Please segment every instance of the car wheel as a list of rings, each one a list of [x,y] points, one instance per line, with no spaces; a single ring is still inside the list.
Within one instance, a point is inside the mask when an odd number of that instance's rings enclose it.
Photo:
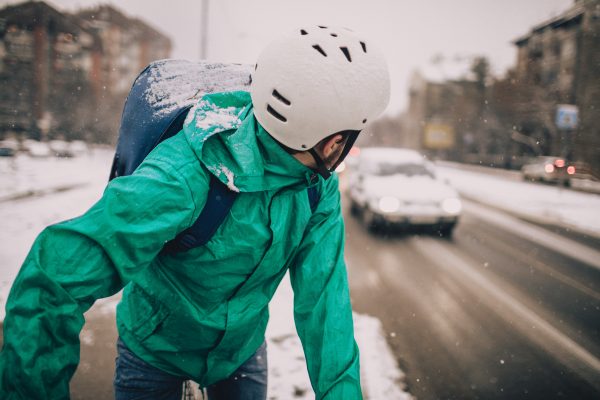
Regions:
[[[374,232],[377,230],[378,226],[376,218],[375,213],[368,208],[365,208],[362,212],[362,220],[365,226],[369,231]]]
[[[362,210],[360,206],[353,200],[351,200],[350,209],[350,211],[351,215],[355,216],[359,216],[360,215]]]
[[[443,238],[451,238],[455,227],[455,223],[450,223],[452,224],[445,224],[437,227],[435,230],[436,235]]]

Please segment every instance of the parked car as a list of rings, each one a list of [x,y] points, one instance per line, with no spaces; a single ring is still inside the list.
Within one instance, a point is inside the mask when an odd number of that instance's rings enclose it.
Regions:
[[[22,144],[23,149],[29,156],[38,158],[47,157],[51,156],[51,151],[49,146],[47,142],[41,142],[36,140],[30,139],[25,139]]]
[[[67,141],[61,140],[50,140],[49,144],[52,154],[56,157],[63,158],[67,158],[74,157],[74,152],[70,149],[70,145]]]
[[[71,152],[77,156],[79,156],[88,153],[90,150],[88,145],[85,141],[79,140],[75,140],[70,143],[70,148]]]
[[[577,169],[575,165],[567,162],[564,158],[553,156],[539,156],[522,166],[521,172],[523,180],[556,183],[561,183],[568,186],[569,184],[569,178],[575,174]]]
[[[417,152],[409,149],[387,148],[367,148],[362,151],[354,168],[349,184],[349,196],[353,215],[360,216],[367,227],[372,228],[399,226],[406,228],[422,227],[431,228],[443,236],[451,236],[461,214],[462,204],[457,191],[436,176],[434,165]]]
[[[19,147],[19,143],[15,140],[11,139],[6,139],[1,141],[0,142],[0,156],[5,157],[10,157],[14,156],[17,152]]]

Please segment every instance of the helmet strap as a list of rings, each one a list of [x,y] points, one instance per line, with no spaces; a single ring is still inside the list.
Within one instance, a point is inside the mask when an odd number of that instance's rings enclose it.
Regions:
[[[324,179],[328,179],[330,177],[333,170],[328,169],[325,163],[313,147],[307,151],[311,154],[315,161],[317,166],[317,171]]]

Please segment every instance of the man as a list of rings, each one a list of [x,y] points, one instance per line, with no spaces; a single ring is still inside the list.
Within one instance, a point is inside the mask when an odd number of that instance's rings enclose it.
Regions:
[[[8,300],[4,328],[5,342],[0,358],[0,399],[69,398],[69,381],[79,361],[79,333],[84,323],[83,314],[96,299],[109,296],[125,287],[117,312],[119,337],[115,387],[116,398],[178,399],[183,379],[192,379],[208,389],[209,399],[266,399],[266,367],[264,335],[268,319],[268,303],[288,269],[294,291],[295,324],[304,348],[309,374],[317,399],[361,399],[358,350],[353,335],[352,316],[343,254],[344,234],[337,177],[331,172],[346,155],[363,126],[383,111],[389,99],[389,78],[385,60],[375,47],[345,28],[312,27],[298,30],[273,42],[260,55],[249,92],[207,94],[190,112],[181,132],[157,146],[132,175],[111,180],[99,202],[81,217],[48,227],[36,240],[15,281]],[[193,223],[204,208],[211,174],[239,193],[227,218],[207,244],[184,253],[164,254],[163,245]],[[306,188],[316,185],[320,200],[312,212]]]

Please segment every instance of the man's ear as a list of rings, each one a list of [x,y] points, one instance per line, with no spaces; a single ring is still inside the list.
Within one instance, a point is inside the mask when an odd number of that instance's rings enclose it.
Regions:
[[[339,134],[336,134],[329,138],[324,142],[322,150],[324,158],[328,157],[336,151],[338,147],[343,145],[344,139],[343,135]]]

